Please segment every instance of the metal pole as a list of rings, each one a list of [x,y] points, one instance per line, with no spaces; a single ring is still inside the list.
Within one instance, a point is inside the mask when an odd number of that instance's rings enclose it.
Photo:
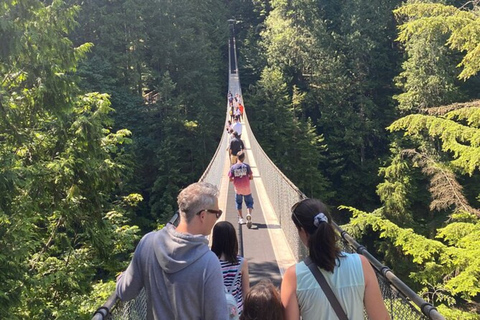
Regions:
[[[243,239],[242,225],[240,224],[238,224],[238,235],[239,251],[239,255],[243,257],[244,257]]]

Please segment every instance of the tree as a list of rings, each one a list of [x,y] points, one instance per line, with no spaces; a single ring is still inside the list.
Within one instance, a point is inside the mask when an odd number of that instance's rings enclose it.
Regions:
[[[262,44],[266,53],[268,68],[280,69],[284,75],[289,93],[292,94],[295,88],[305,95],[301,107],[296,110],[296,115],[304,119],[310,118],[317,131],[317,135],[322,135],[328,147],[326,154],[327,160],[321,169],[332,183],[332,190],[342,190],[333,200],[335,204],[348,203],[367,207],[371,207],[377,202],[373,188],[377,180],[371,173],[377,170],[380,158],[385,154],[387,142],[384,128],[393,118],[393,105],[389,95],[394,89],[389,85],[394,74],[396,57],[390,50],[394,32],[391,16],[391,10],[397,3],[396,1],[380,2],[357,2],[346,4],[322,2],[320,6],[317,2],[297,0],[299,1],[272,1],[272,10],[265,21],[265,27],[262,33]]]
[[[399,40],[405,44],[409,59],[404,65],[402,88],[406,91],[399,95],[400,108],[411,113],[393,122],[387,129],[395,133],[391,164],[381,170],[386,180],[379,185],[377,190],[382,200],[383,206],[369,214],[351,208],[355,217],[350,224],[364,230],[372,229],[387,241],[381,244],[389,250],[398,250],[410,257],[416,267],[413,273],[409,267],[411,279],[422,287],[421,293],[426,299],[439,306],[439,311],[448,318],[478,319],[478,305],[475,301],[479,294],[478,277],[480,271],[478,257],[479,204],[480,194],[478,189],[479,151],[479,101],[461,102],[466,99],[461,83],[454,80],[454,76],[467,81],[478,72],[478,37],[472,35],[478,28],[478,8],[476,2],[471,2],[472,8],[465,7],[457,8],[436,3],[411,3],[394,11],[401,22]],[[460,61],[461,71],[454,69],[453,61]],[[437,105],[454,100],[459,102],[442,106]]]
[[[329,199],[332,195],[329,191],[329,183],[319,169],[325,159],[324,155],[326,148],[322,137],[317,135],[310,121],[301,121],[295,117],[295,108],[299,108],[302,103],[303,96],[296,90],[291,97],[287,91],[287,86],[279,69],[265,69],[254,95],[250,99],[252,106],[249,113],[253,119],[260,119],[264,121],[252,121],[252,130],[258,138],[265,151],[282,172],[288,177],[302,190],[310,196],[321,194],[324,198]]]
[[[79,61],[92,46],[88,43],[75,47],[67,37],[68,32],[73,28],[78,7],[68,7],[61,1],[54,1],[49,4],[35,0],[5,1],[0,8],[0,38],[9,39],[3,47],[0,59],[0,147],[1,178],[0,189],[2,196],[0,203],[0,246],[4,248],[0,254],[0,318],[79,318],[92,312],[78,307],[77,302],[90,293],[95,273],[98,269],[111,270],[118,268],[114,263],[108,263],[114,255],[132,249],[130,244],[135,236],[136,228],[128,226],[122,216],[128,209],[122,206],[127,199],[134,200],[135,196],[126,197],[124,202],[118,191],[118,181],[122,179],[124,168],[121,161],[122,144],[129,143],[129,130],[111,131],[110,106],[107,94],[83,93],[77,88],[75,72]]]
[[[78,1],[74,1],[83,7],[79,14],[80,26],[74,35],[78,42],[91,41],[95,46],[85,62],[81,65],[80,74],[83,78],[82,86],[86,89],[105,92],[111,95],[114,123],[115,128],[130,128],[133,144],[128,148],[134,171],[131,180],[124,184],[127,191],[139,190],[146,201],[137,207],[135,214],[131,218],[145,231],[169,220],[174,212],[176,192],[181,188],[199,178],[208,164],[218,144],[225,114],[224,96],[227,90],[224,80],[226,61],[222,60],[222,52],[226,50],[228,26],[224,3],[218,0],[200,1],[183,0],[175,1]],[[149,101],[145,98],[147,93],[153,98]]]

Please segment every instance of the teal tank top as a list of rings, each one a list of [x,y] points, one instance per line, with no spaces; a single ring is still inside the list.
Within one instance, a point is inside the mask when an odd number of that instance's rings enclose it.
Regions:
[[[364,320],[364,302],[365,283],[362,264],[358,254],[342,253],[346,256],[340,259],[340,263],[336,265],[333,274],[322,269],[319,269],[325,277],[327,282],[330,286],[338,299],[349,320]],[[297,289],[296,292],[301,314],[303,320],[323,320],[338,319],[338,318],[328,299],[308,267],[307,267],[303,261],[296,264]]]

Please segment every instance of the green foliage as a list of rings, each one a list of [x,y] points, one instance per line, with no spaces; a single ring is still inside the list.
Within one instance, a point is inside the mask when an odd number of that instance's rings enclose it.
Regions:
[[[351,211],[354,217],[350,222],[351,226],[364,230],[367,226],[379,232],[380,237],[388,240],[396,247],[400,248],[404,254],[412,257],[412,262],[421,266],[420,271],[410,273],[410,277],[424,286],[423,293],[424,298],[434,304],[441,302],[446,303],[448,307],[454,309],[460,307],[456,302],[459,297],[471,303],[480,291],[480,286],[477,280],[480,272],[479,249],[480,230],[478,220],[471,222],[454,222],[443,228],[439,229],[436,238],[441,240],[432,240],[417,234],[411,229],[404,229],[383,218],[380,209],[370,214],[352,208],[342,207]],[[461,310],[456,311],[459,315]]]
[[[111,95],[112,106],[115,110],[115,127],[131,129],[133,144],[128,148],[130,165],[134,173],[123,185],[126,192],[140,192],[146,201],[134,209],[136,214],[130,217],[146,232],[160,222],[167,222],[174,213],[178,190],[197,179],[208,164],[217,146],[225,114],[224,96],[226,91],[224,70],[227,63],[222,60],[222,54],[226,49],[228,31],[225,5],[221,0],[197,1],[188,0],[170,1],[138,1],[134,0],[110,1],[71,1],[82,6],[78,20],[81,26],[74,35],[77,42],[91,41],[96,45],[80,69],[83,80],[82,85],[85,89],[106,92]],[[156,98],[147,104],[142,96],[148,92]]]
[[[478,219],[480,212],[472,203],[478,204],[478,191],[474,186],[478,178],[479,161],[478,101],[463,103],[459,102],[438,107],[442,104],[465,100],[465,86],[455,78],[466,80],[477,73],[478,56],[475,62],[465,58],[474,56],[479,37],[471,32],[476,29],[478,17],[477,2],[471,3],[473,10],[468,10],[466,5],[461,9],[437,3],[412,2],[394,11],[397,19],[401,22],[398,39],[405,47],[407,59],[403,65],[403,71],[397,78],[397,84],[404,92],[396,96],[401,111],[411,114],[396,120],[387,129],[395,133],[392,145],[392,156],[388,165],[379,171],[386,179],[376,188],[384,206],[370,214],[355,212],[351,223],[364,230],[368,226],[388,240],[382,246],[388,248],[388,253],[396,249],[408,254],[417,266],[409,275],[412,280],[424,288],[419,293],[435,304],[440,304],[439,311],[448,318],[476,319],[475,310],[475,300],[479,293],[478,280],[480,262],[478,258]],[[455,65],[464,67],[462,72],[457,72]],[[399,270],[404,268],[398,263]]]
[[[335,191],[341,190],[334,199],[335,203],[359,204],[363,207],[369,207],[376,202],[373,187],[377,178],[370,173],[377,170],[379,158],[386,152],[385,128],[394,108],[388,95],[390,88],[389,84],[393,76],[395,55],[390,50],[394,30],[389,11],[396,5],[396,1],[377,1],[367,3],[360,1],[346,4],[326,1],[319,5],[315,2],[298,0],[299,1],[276,1],[271,3],[272,9],[266,19],[261,32],[262,39],[261,45],[264,49],[267,66],[262,74],[263,78],[268,70],[280,70],[283,76],[287,94],[291,96],[297,95],[302,96],[302,103],[295,108],[295,116],[302,121],[310,120],[318,136],[323,138],[329,150],[325,153],[326,158],[318,170],[330,180]],[[259,127],[268,126],[262,123]],[[261,135],[268,134],[262,131]]]
[[[463,173],[472,175],[480,164],[480,130],[474,127],[471,127],[455,121],[456,113],[452,114],[448,113],[441,117],[417,114],[404,117],[394,122],[388,129],[392,131],[399,130],[404,130],[406,135],[425,135],[434,138],[438,138],[442,143],[442,151],[451,152],[453,159],[450,163]],[[475,111],[467,113],[475,115]],[[478,109],[478,106],[473,108]]]
[[[260,122],[252,121],[252,129],[266,152],[283,173],[287,176],[302,190],[311,196],[321,194],[323,198],[330,198],[329,183],[318,169],[325,160],[324,154],[326,149],[322,136],[318,136],[310,121],[302,121],[295,117],[295,111],[303,102],[303,96],[296,89],[291,97],[280,70],[266,68],[262,76],[255,95],[250,99],[252,106],[249,110],[248,115],[256,120],[260,118],[266,120]]]
[[[449,308],[449,307],[443,304],[437,306],[437,309],[441,315],[442,314],[445,318],[446,319],[455,319],[474,320],[478,320],[479,318],[478,314],[477,314],[470,312],[466,312],[456,309]]]
[[[417,112],[422,109],[454,102],[459,93],[459,89],[455,82],[455,65],[459,62],[448,51],[444,44],[447,39],[443,26],[436,21],[428,21],[430,27],[426,29],[418,30],[412,33],[415,25],[422,23],[423,19],[419,19],[415,16],[409,16],[403,22],[401,12],[413,6],[428,6],[428,4],[415,4],[411,5],[406,5],[394,11],[398,20],[404,23],[399,26],[400,31],[397,40],[404,44],[407,60],[402,63],[403,70],[396,78],[396,85],[404,91],[394,97],[399,103],[398,109],[405,113]],[[442,6],[439,4],[431,4],[435,6]]]
[[[399,152],[397,152],[391,161],[390,166],[380,168],[379,174],[384,177],[384,181],[377,186],[377,192],[384,206],[384,214],[392,221],[402,225],[407,225],[411,223],[413,218],[409,211],[411,208],[411,200],[412,196],[415,192],[412,187],[411,178],[412,180],[411,168]],[[393,148],[392,152],[395,152],[395,148]]]
[[[5,39],[5,33],[15,34],[0,58],[0,158],[0,190],[2,197],[0,204],[0,306],[0,318],[65,319],[80,318],[91,312],[79,308],[77,303],[90,294],[92,281],[99,270],[117,271],[119,266],[112,257],[131,250],[138,229],[127,225],[123,215],[130,209],[122,206],[122,202],[114,203],[119,197],[117,184],[129,170],[124,166],[122,156],[124,145],[130,143],[130,130],[112,131],[111,109],[108,95],[96,93],[83,94],[77,87],[75,73],[80,58],[84,57],[91,45],[74,46],[66,36],[75,25],[74,17],[79,8],[66,6],[63,1],[54,1],[49,4],[34,0],[22,0],[2,4],[0,8],[0,37]],[[115,217],[110,212],[117,212]]]
[[[417,3],[403,6],[393,12],[399,17],[405,17],[411,19],[400,27],[399,41],[407,42],[412,38],[421,34],[426,36],[429,42],[434,35],[446,34],[447,38],[444,42],[452,49],[458,50],[465,53],[465,54],[458,66],[463,68],[462,72],[457,76],[461,79],[465,80],[477,74],[480,69],[480,27],[478,11],[478,3],[473,2],[473,9],[469,10],[462,9],[437,3]]]

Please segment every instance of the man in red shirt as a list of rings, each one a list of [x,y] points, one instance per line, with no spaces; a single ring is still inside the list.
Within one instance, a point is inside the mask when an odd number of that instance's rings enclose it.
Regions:
[[[245,158],[245,153],[241,151],[237,153],[237,161],[230,169],[228,175],[231,181],[233,182],[235,190],[235,196],[236,208],[238,212],[238,223],[243,224],[245,223],[243,219],[242,208],[242,203],[244,200],[248,211],[248,213],[246,217],[247,221],[247,227],[251,228],[251,215],[253,208],[254,201],[251,192],[250,184],[250,180],[253,180],[253,174],[250,166],[243,162]]]

